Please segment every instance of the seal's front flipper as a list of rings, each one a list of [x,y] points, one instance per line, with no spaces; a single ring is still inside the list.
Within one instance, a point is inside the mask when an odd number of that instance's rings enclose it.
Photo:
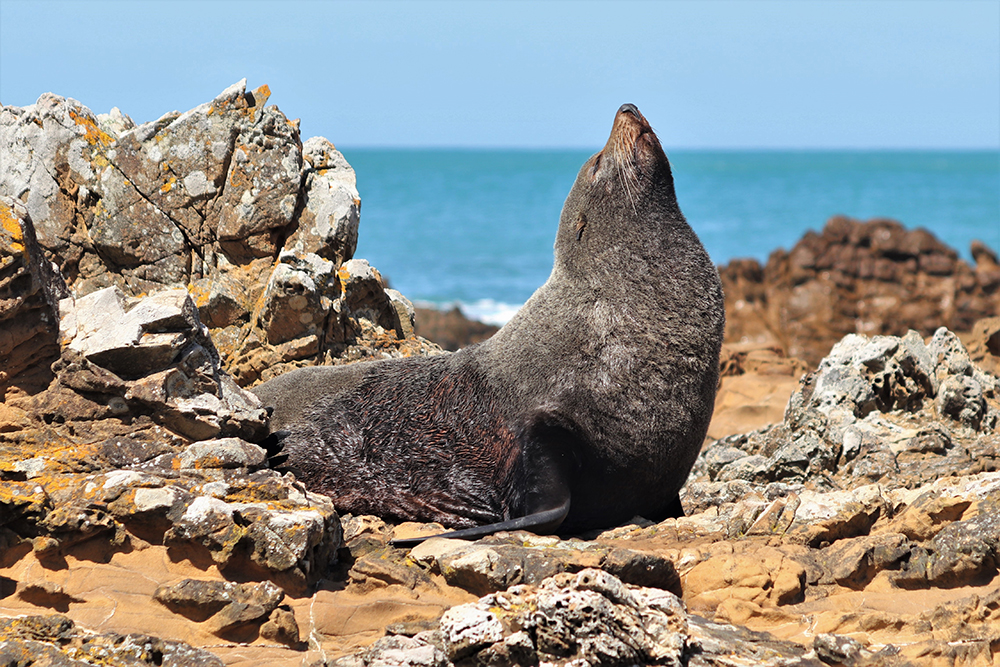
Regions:
[[[473,540],[502,531],[527,530],[539,534],[548,534],[554,532],[563,521],[569,512],[570,499],[567,493],[562,504],[555,508],[537,512],[521,517],[501,522],[422,537],[393,540],[389,543],[395,547],[410,548],[432,537],[438,537]]]

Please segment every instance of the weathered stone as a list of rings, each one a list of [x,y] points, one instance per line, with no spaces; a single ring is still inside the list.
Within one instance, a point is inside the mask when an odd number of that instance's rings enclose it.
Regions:
[[[265,581],[258,584],[238,584],[227,582],[186,579],[172,586],[161,586],[155,591],[154,598],[172,610],[199,622],[206,622],[214,633],[223,634],[232,629],[250,623],[258,623],[272,614],[284,597],[284,592],[275,585]]]
[[[973,429],[978,430],[986,410],[986,406],[981,385],[974,378],[963,376],[950,376],[942,384],[936,402],[939,412]]]
[[[4,399],[6,392],[12,385],[25,393],[33,393],[47,385],[51,375],[47,369],[58,354],[58,301],[65,293],[66,289],[62,279],[45,257],[35,237],[34,227],[26,209],[18,199],[0,196],[0,400]]]
[[[505,590],[509,585],[523,581],[522,564],[518,559],[506,557],[494,549],[486,548],[474,550],[457,556],[446,557],[439,561],[439,566],[446,579],[450,584],[480,595],[499,590]]]
[[[64,616],[27,616],[11,619],[0,619],[0,662],[11,665],[47,665],[72,667],[111,663],[125,667],[156,665],[160,667],[222,667],[223,661],[208,652],[178,641],[169,641],[138,634],[94,633],[83,629]]]
[[[824,550],[820,558],[826,563],[833,580],[843,586],[861,590],[880,572],[887,569],[899,569],[910,554],[911,545],[905,535],[895,533],[884,533],[877,536],[865,536],[841,540]]]
[[[445,641],[449,660],[458,660],[503,639],[504,629],[500,621],[493,612],[471,605],[462,605],[448,610],[442,617],[440,624]]]
[[[709,559],[693,567],[683,579],[685,592],[693,606],[714,608],[724,600],[733,598],[752,601],[759,604],[781,605],[801,600],[805,584],[805,569],[776,549],[762,549],[759,553],[742,555],[728,554]]]
[[[991,259],[995,254],[979,242],[974,269],[925,229],[908,230],[893,220],[877,219],[863,222],[835,215],[820,232],[807,232],[790,251],[779,250],[772,253],[764,267],[755,260],[737,259],[720,268],[726,300],[727,324],[726,343],[750,342],[778,346],[789,355],[816,365],[837,341],[852,333],[902,336],[909,328],[926,337],[943,325],[955,331],[969,331],[977,319],[996,315],[1000,306],[1000,269]]]
[[[284,246],[297,254],[312,253],[331,261],[337,266],[352,258],[357,244],[360,207],[360,198],[357,191],[354,171],[332,144],[322,137],[314,137],[303,143],[303,158],[308,165],[304,171],[304,208],[298,220],[298,225]]]
[[[446,654],[438,646],[416,637],[411,638],[394,635],[378,639],[360,656],[353,656],[349,658],[343,658],[334,664],[345,667],[354,664],[366,665],[372,667],[446,667],[451,664]],[[351,662],[351,658],[358,661],[355,663]]]
[[[194,443],[185,449],[179,457],[181,468],[243,468],[252,470],[261,467],[266,459],[266,451],[262,448],[237,438],[223,438],[223,439],[203,441]]]
[[[260,628],[260,636],[292,647],[297,647],[300,643],[300,634],[298,625],[294,615],[291,611],[279,607],[273,610],[264,624]]]
[[[326,327],[326,319],[332,305],[333,299],[337,298],[340,288],[335,265],[315,255],[298,256],[284,251],[279,257],[279,261],[271,275],[264,293],[258,326],[265,332],[268,343],[275,345],[305,336],[322,334]]]
[[[292,221],[296,212],[301,181],[302,151],[297,122],[290,121],[273,107],[265,107],[252,125],[244,126],[236,142],[222,194],[218,202],[219,220],[216,232],[222,248],[231,259],[239,260],[272,255],[278,250],[271,232],[287,227]]]

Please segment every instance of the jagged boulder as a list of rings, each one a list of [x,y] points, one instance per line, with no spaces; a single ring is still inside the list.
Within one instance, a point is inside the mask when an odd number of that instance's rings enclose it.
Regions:
[[[956,332],[968,332],[978,319],[1000,315],[1000,268],[995,253],[978,240],[971,244],[975,267],[960,259],[957,253],[924,229],[907,230],[895,220],[877,219],[864,222],[837,215],[828,221],[821,232],[809,232],[790,250],[776,249],[763,266],[754,259],[739,259],[719,268],[726,298],[727,327],[726,343],[752,342],[777,345],[790,355],[816,365],[839,339],[850,333],[869,335],[904,335],[910,328],[927,337],[942,325]]]
[[[996,470],[1000,464],[1000,380],[977,367],[955,334],[941,327],[927,344],[914,330],[902,337],[849,335],[836,344],[814,373],[808,374],[791,398],[783,422],[758,431],[723,438],[706,448],[694,467],[693,478],[717,481],[745,480],[756,483],[781,482],[809,483],[823,488],[851,487],[874,482],[912,487],[959,470]]]
[[[35,237],[34,227],[26,208],[20,201],[9,197],[0,196],[0,403],[11,389],[17,394],[35,393],[47,386],[51,378],[49,367],[59,354],[58,324],[58,301],[68,293],[62,278],[45,257]]]
[[[77,101],[46,93],[29,107],[3,107],[0,111],[0,148],[7,159],[0,180],[0,193],[24,203],[22,219],[35,229],[44,255],[55,263],[75,298],[115,285],[128,298],[184,287],[191,292],[201,318],[223,351],[223,367],[244,386],[297,366],[331,362],[349,353],[352,359],[434,353],[439,349],[413,335],[412,306],[399,295],[391,297],[378,277],[362,310],[334,302],[343,292],[339,270],[353,255],[357,241],[360,205],[353,169],[329,141],[318,136],[302,143],[297,123],[266,103],[271,91],[264,85],[250,93],[241,80],[210,101],[184,113],[173,112],[138,126],[118,110],[98,116]]]

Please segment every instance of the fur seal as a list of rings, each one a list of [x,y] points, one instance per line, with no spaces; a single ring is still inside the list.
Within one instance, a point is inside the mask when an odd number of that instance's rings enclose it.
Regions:
[[[338,367],[305,367],[278,377],[253,390],[272,409],[272,433],[278,430],[287,465],[309,489],[330,495],[340,510],[405,520],[436,521],[460,529],[449,536],[476,537],[500,530],[525,528],[541,533],[613,526],[639,515],[655,521],[684,514],[677,497],[703,442],[713,409],[724,324],[723,296],[718,272],[678,207],[669,162],[649,124],[633,104],[619,108],[606,146],[583,165],[564,205],[556,237],[553,273],[508,324],[487,341],[444,356],[379,361]]]

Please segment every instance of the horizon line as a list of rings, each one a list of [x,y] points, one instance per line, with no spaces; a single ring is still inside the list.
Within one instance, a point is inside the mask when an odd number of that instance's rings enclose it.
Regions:
[[[955,152],[1000,153],[1000,145],[983,147],[957,146],[769,146],[703,146],[682,145],[678,146],[665,146],[664,150],[668,155],[672,151],[726,152],[857,152],[861,151],[874,152]],[[379,144],[342,144],[333,142],[338,151],[359,150],[432,151],[503,151],[536,152],[549,151],[596,152],[601,150],[601,146],[553,146],[441,144],[407,144],[401,145]]]

